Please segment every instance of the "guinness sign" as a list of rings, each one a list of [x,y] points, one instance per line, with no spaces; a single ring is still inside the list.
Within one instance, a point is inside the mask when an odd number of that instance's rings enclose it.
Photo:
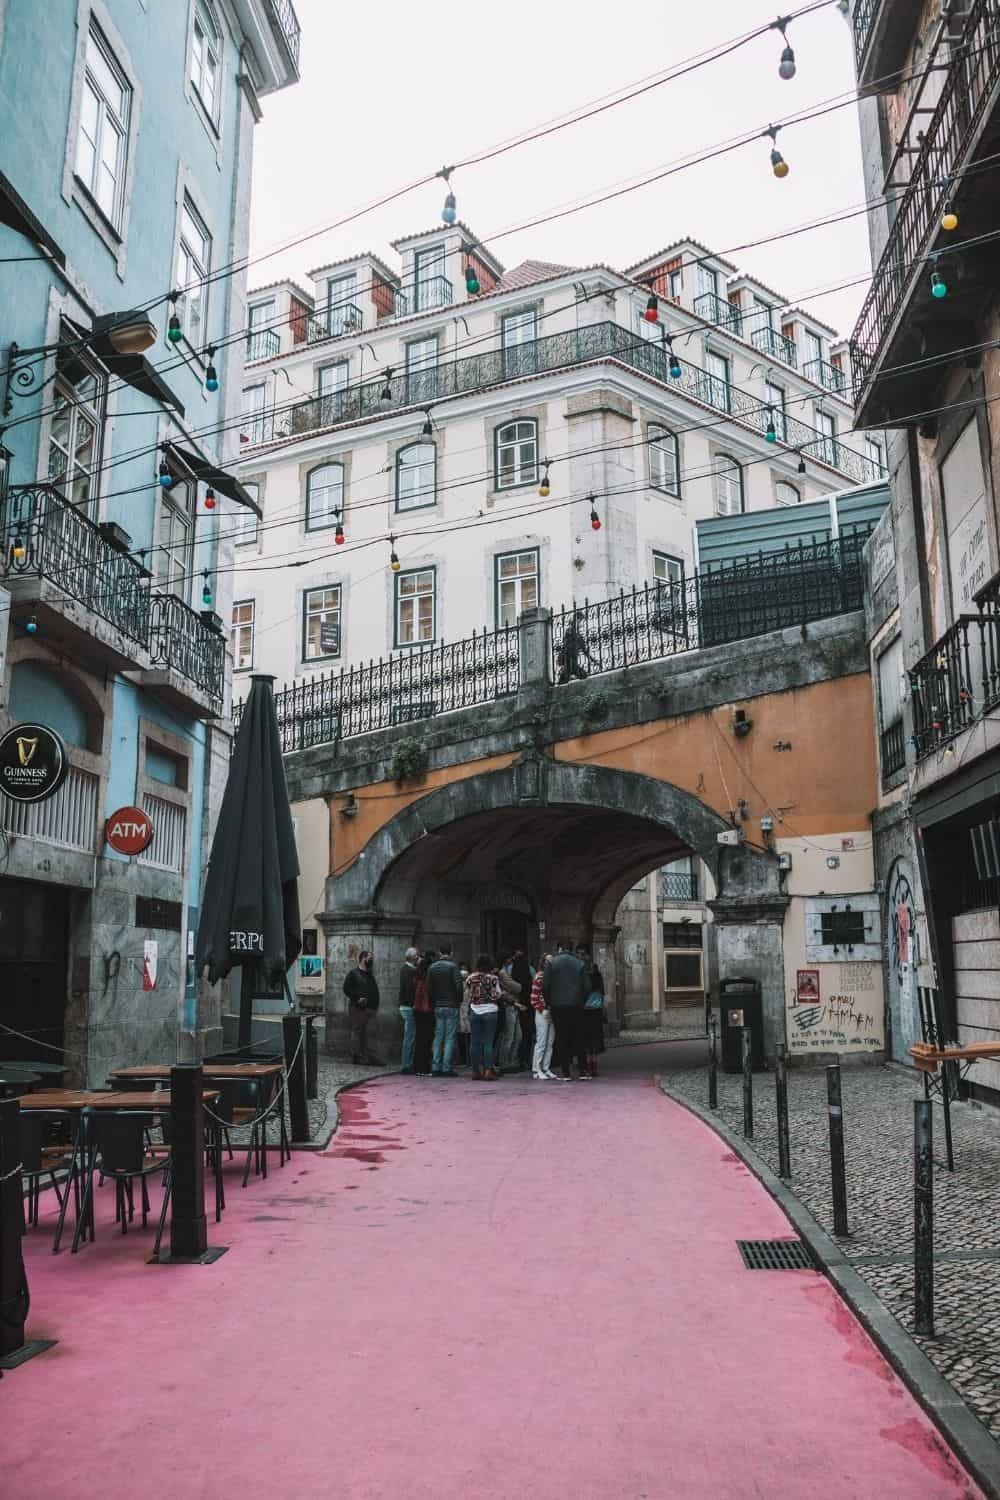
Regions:
[[[65,747],[61,739],[54,731],[43,725],[28,723],[14,726],[0,738],[0,788],[10,799],[20,803],[31,803],[43,801],[58,791],[67,773],[68,763]]]

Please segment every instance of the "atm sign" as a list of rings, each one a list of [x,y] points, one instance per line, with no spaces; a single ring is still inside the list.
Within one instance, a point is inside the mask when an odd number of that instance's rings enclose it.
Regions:
[[[109,847],[121,854],[129,856],[139,854],[149,846],[153,837],[153,826],[150,817],[140,808],[133,806],[127,806],[119,809],[110,816],[105,825],[105,840]]]

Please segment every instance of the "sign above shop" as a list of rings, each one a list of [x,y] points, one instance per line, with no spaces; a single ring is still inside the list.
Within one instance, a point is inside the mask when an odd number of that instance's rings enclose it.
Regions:
[[[59,735],[46,726],[32,723],[23,723],[10,728],[0,739],[0,788],[11,800],[21,803],[41,802],[57,792],[67,774],[68,764],[65,746]]]
[[[116,852],[128,856],[137,855],[146,849],[152,841],[154,831],[152,822],[148,814],[136,806],[127,806],[117,810],[108,819],[105,826],[105,839],[108,846]]]

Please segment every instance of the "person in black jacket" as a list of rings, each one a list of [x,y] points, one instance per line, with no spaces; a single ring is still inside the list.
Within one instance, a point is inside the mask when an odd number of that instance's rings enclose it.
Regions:
[[[357,1064],[364,1062],[372,1066],[381,1067],[385,1064],[370,1053],[368,1046],[368,1027],[377,1013],[380,1001],[379,988],[372,969],[373,955],[366,949],[359,953],[357,966],[349,972],[344,981],[343,991],[348,1000],[353,1062]]]
[[[403,1027],[401,1062],[401,1074],[410,1075],[414,1073],[415,1024],[414,1001],[418,977],[419,950],[411,946],[406,952],[404,962],[400,970],[398,1004]]]
[[[439,958],[430,965],[427,974],[428,991],[435,1017],[435,1027],[433,1047],[433,1077],[457,1077],[452,1065],[458,1023],[459,1010],[463,997],[463,983],[459,967],[454,960],[451,942],[441,942]]]
[[[556,955],[545,968],[543,979],[543,994],[552,1019],[555,1033],[553,1068],[557,1076],[568,1082],[572,1075],[572,1059],[579,1049],[579,1035],[586,996],[586,969],[584,963],[564,945],[560,945]]]

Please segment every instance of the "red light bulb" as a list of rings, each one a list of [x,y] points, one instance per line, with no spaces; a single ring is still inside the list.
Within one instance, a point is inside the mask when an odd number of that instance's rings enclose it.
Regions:
[[[335,545],[339,546],[344,545],[346,539],[344,533],[342,524],[337,523],[335,530]]]
[[[655,294],[650,294],[647,302],[647,306],[643,315],[646,320],[651,323],[655,323],[659,320],[658,305],[658,300]]]
[[[598,515],[595,509],[592,509],[590,517],[592,530],[596,531],[600,530],[602,524]]]
[[[205,498],[205,506],[206,510],[211,510],[215,508],[216,504],[216,498],[213,490],[209,488],[206,493]]]

